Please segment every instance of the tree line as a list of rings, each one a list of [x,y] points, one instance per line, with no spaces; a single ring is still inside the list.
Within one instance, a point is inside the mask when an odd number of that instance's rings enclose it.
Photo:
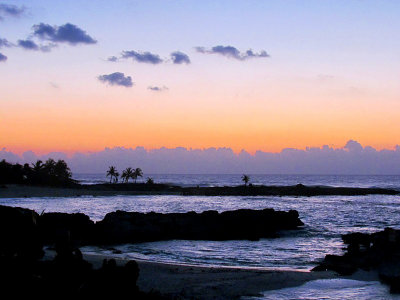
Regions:
[[[44,185],[50,185],[54,186],[61,185],[69,185],[76,182],[72,179],[72,174],[66,162],[63,160],[56,161],[50,157],[46,162],[39,160],[32,164],[26,163],[22,165],[18,163],[14,164],[10,163],[3,159],[0,163],[0,184],[21,184]]]
[[[133,168],[129,167],[122,171],[122,174],[120,175],[115,166],[110,166],[106,173],[106,177],[110,177],[110,183],[118,183],[119,177],[120,177],[123,183],[128,183],[131,178],[136,184],[138,177],[143,177],[143,171],[139,168]],[[146,183],[150,184],[154,183],[153,179],[149,177],[146,182]]]

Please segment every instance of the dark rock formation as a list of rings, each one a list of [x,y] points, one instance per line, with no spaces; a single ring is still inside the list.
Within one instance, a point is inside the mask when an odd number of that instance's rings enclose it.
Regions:
[[[327,255],[322,263],[313,269],[313,271],[333,270],[342,275],[350,275],[359,269],[368,270],[373,270],[377,271],[382,281],[391,285],[391,292],[400,293],[400,230],[396,230],[391,228],[387,228],[383,231],[371,234],[359,233],[353,233],[341,236],[344,242],[347,246],[347,251],[343,256],[331,255]]]
[[[182,195],[194,195],[217,196],[232,196],[236,195],[247,196],[307,196],[330,195],[342,195],[346,196],[376,194],[382,194],[395,195],[400,193],[394,190],[378,188],[364,188],[342,187],[316,186],[307,186],[300,184],[292,186],[268,186],[258,185],[240,186],[210,187],[188,188],[182,188]]]
[[[44,242],[48,243],[57,241],[62,240],[66,240],[66,237],[71,241],[86,243],[90,242],[90,240],[94,232],[94,222],[90,220],[90,218],[84,214],[80,213],[69,214],[65,213],[45,213],[40,216],[39,221],[39,226]]]
[[[39,229],[37,223],[39,216],[36,212],[28,209],[0,206],[0,256],[23,258],[39,258],[43,256],[42,245],[42,241],[40,237]]]
[[[257,240],[261,238],[273,237],[276,236],[278,230],[291,229],[295,229],[303,225],[298,216],[298,212],[293,210],[288,212],[276,211],[272,209],[255,210],[241,209],[243,210],[230,211],[219,213],[216,211],[206,211],[202,213],[191,212],[185,213],[176,213],[164,214],[151,212],[146,214],[142,213],[117,211],[106,215],[104,219],[96,224],[96,229],[97,239],[103,243],[130,243],[144,241],[152,241],[174,239],[203,240],[221,240],[240,239]]]
[[[293,210],[287,212],[270,209],[258,210],[244,209],[219,213],[214,211],[163,214],[154,212],[146,213],[117,211],[107,214],[102,221],[95,223],[84,214],[46,213],[39,216],[34,211],[8,207],[0,206],[0,218],[3,210],[4,217],[1,221],[3,234],[7,239],[6,245],[13,245],[21,242],[31,246],[33,241],[64,248],[66,243],[74,247],[93,244],[116,244],[175,239],[198,240],[231,240],[238,239],[257,240],[261,238],[277,237],[277,231],[295,229],[303,225],[299,217],[298,212]]]
[[[64,214],[48,214],[44,216],[40,216],[32,210],[12,207],[0,206],[0,283],[1,289],[0,293],[3,297],[17,299],[37,297],[46,299],[57,298],[63,298],[80,299],[85,297],[89,299],[96,298],[124,298],[128,295],[130,299],[161,299],[161,295],[154,293],[145,293],[140,291],[136,284],[139,274],[139,269],[136,261],[128,261],[125,266],[117,266],[114,260],[105,261],[100,269],[96,270],[87,262],[83,259],[81,251],[72,245],[70,237],[83,238],[78,232],[78,226],[95,226],[85,215],[77,214],[70,215]],[[45,236],[50,239],[50,234],[55,234],[57,241],[55,249],[57,254],[54,260],[39,260],[43,255],[42,237]],[[63,234],[66,232],[72,232],[72,234]],[[44,230],[45,234],[40,233]]]

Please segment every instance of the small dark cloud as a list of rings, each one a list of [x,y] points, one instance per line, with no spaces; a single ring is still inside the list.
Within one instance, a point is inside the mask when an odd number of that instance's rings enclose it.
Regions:
[[[57,86],[59,85],[53,82],[49,82],[49,86],[55,89],[59,89],[61,87]]]
[[[171,53],[171,57],[174,64],[190,64],[191,62],[189,56],[184,53],[183,53],[179,51],[174,51],[176,52]]]
[[[0,54],[0,62],[3,62],[7,60],[7,56],[6,56],[1,53]]]
[[[116,56],[111,56],[107,58],[107,61],[111,62],[115,62],[119,60],[118,59]]]
[[[21,16],[25,12],[25,8],[23,7],[19,7],[15,5],[5,4],[0,4],[0,20],[2,20],[6,17],[17,17]]]
[[[125,76],[125,74],[120,72],[116,72],[114,73],[103,75],[98,76],[98,80],[99,80],[104,83],[106,83],[110,85],[115,85],[119,86],[132,87],[133,85],[132,78],[129,76]]]
[[[148,89],[149,90],[157,92],[160,92],[168,90],[169,89],[165,86],[160,87],[156,86],[149,86]]]
[[[36,51],[40,50],[40,48],[34,41],[30,40],[18,40],[18,46],[26,50],[32,50]]]
[[[216,46],[211,48],[212,49],[207,49],[203,47],[197,47],[195,48],[197,52],[205,54],[217,54],[225,56],[231,58],[243,61],[252,58],[264,58],[269,57],[269,54],[264,50],[261,51],[257,53],[250,49],[244,52],[241,52],[236,48],[232,46],[225,46],[220,45]]]
[[[8,43],[8,40],[3,38],[0,38],[0,48],[9,47],[13,46],[12,45],[9,41]]]
[[[69,23],[59,26],[52,26],[48,24],[41,23],[33,26],[33,35],[42,39],[56,43],[67,43],[72,45],[83,44],[94,44],[98,42],[89,35],[85,31],[73,24]]]
[[[28,40],[18,40],[18,41],[17,45],[21,48],[26,49],[24,50],[29,50],[47,52],[51,51],[51,49],[57,46],[56,44],[52,43],[45,45],[39,45],[35,42],[32,40],[26,39]]]
[[[163,62],[163,60],[158,56],[160,55],[153,54],[149,52],[138,52],[131,50],[133,51],[123,51],[122,54],[122,58],[129,59],[127,58],[131,58],[136,61],[142,63],[159,64]]]

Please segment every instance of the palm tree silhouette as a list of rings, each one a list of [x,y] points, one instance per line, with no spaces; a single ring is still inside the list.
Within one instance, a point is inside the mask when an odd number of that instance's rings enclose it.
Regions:
[[[112,179],[116,176],[117,172],[115,166],[110,166],[109,169],[106,174],[106,177],[110,177],[110,183],[112,183]]]
[[[143,177],[143,173],[141,169],[142,168],[136,168],[133,173],[132,177],[135,181],[136,184],[137,177]]]
[[[242,180],[245,184],[246,187],[248,182],[249,182],[250,178],[248,175],[244,174],[243,174],[241,178]]]
[[[127,183],[128,179],[127,175],[126,170],[124,170],[121,175],[121,178],[123,182]]]
[[[134,172],[132,168],[130,167],[129,167],[123,171],[121,178],[123,178],[126,183],[128,183],[129,179],[130,178],[132,177]]]

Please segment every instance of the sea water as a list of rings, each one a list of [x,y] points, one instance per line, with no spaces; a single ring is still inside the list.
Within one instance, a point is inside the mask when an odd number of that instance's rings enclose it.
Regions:
[[[183,264],[307,270],[315,266],[328,254],[342,254],[344,245],[341,240],[341,234],[353,232],[373,232],[382,230],[386,227],[400,228],[400,197],[391,195],[338,196],[290,197],[256,196],[258,197],[238,196],[209,197],[205,196],[145,195],[147,196],[77,197],[53,198],[54,197],[0,199],[0,204],[30,208],[40,212],[52,212],[85,213],[94,221],[101,220],[107,213],[117,210],[145,212],[153,211],[161,213],[215,210],[219,212],[244,208],[255,209],[273,208],[277,210],[297,210],[305,226],[299,230],[280,232],[280,238],[255,241],[185,241],[177,240],[120,245],[113,247],[123,253],[114,254],[112,249],[96,247],[85,247],[83,251],[116,255],[121,257]],[[288,175],[249,175],[253,184],[280,185],[288,185],[300,183],[310,185],[393,188],[400,191],[400,176],[376,176]],[[155,182],[170,183],[187,186],[219,186],[240,184],[240,175],[151,175]],[[103,174],[80,174],[74,177],[87,184],[103,182],[107,180]],[[349,287],[350,292],[360,289],[359,293],[374,287],[371,285],[364,285],[360,287]],[[267,293],[265,297],[279,298],[277,293],[272,295]],[[304,288],[311,293],[313,284]],[[337,299],[333,296],[327,299]],[[298,289],[299,294],[304,290]]]

